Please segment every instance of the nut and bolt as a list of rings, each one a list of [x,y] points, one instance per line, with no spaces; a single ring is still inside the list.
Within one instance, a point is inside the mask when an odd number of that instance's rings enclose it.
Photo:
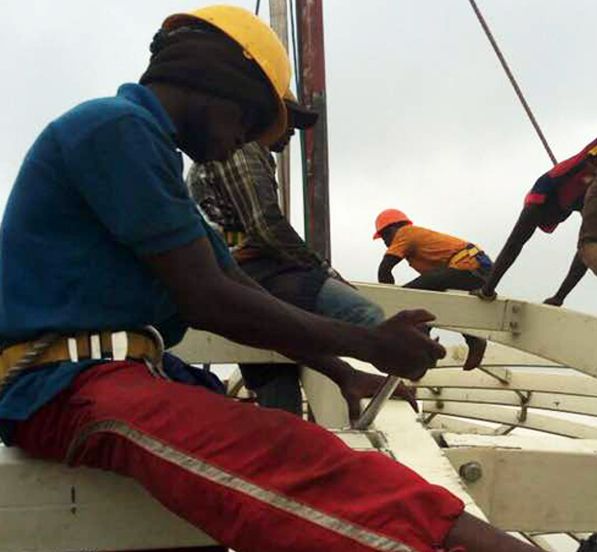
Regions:
[[[460,466],[459,471],[460,476],[467,482],[472,483],[478,481],[482,476],[482,467],[480,463],[473,461],[464,464]]]

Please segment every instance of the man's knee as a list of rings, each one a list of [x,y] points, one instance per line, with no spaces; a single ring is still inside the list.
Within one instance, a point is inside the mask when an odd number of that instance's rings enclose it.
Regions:
[[[597,275],[597,242],[584,242],[579,246],[579,251],[581,258],[586,266],[590,269]]]
[[[383,309],[375,303],[370,302],[356,309],[357,310],[355,324],[367,327],[372,327],[377,325],[384,321],[385,317]]]
[[[376,325],[382,322],[385,318],[383,310],[376,304],[366,298],[353,288],[346,284],[330,277],[322,287],[317,298],[316,307],[316,312],[321,315],[358,325],[367,327]]]
[[[383,309],[378,305],[370,301],[363,297],[359,297],[358,301],[347,302],[340,310],[333,315],[333,317],[349,323],[364,327],[372,327],[377,325],[384,321],[385,317]]]

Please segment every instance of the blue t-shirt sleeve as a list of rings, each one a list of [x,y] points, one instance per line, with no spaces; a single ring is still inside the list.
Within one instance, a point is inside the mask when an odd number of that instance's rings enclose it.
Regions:
[[[141,256],[163,252],[187,244],[200,237],[208,237],[202,218],[190,197],[182,177],[182,159],[169,138],[156,126],[138,116],[128,115],[108,121],[91,131],[66,153],[66,163],[70,166],[73,185],[96,216],[115,239]]]

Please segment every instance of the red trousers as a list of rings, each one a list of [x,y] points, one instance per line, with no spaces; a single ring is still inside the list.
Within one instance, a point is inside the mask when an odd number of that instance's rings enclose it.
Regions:
[[[81,373],[70,388],[60,394],[28,420],[17,425],[16,444],[35,457],[104,469],[137,479],[160,503],[236,552],[348,552],[427,552],[439,547],[464,506],[460,500],[441,487],[430,485],[415,473],[379,452],[354,452],[330,432],[283,412],[239,403],[204,389],[154,378],[142,364],[128,361],[103,364]]]

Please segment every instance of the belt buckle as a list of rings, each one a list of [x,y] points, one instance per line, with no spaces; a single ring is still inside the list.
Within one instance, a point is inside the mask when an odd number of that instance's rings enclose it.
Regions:
[[[145,359],[146,361],[151,363],[157,370],[162,371],[162,362],[163,356],[165,349],[164,342],[162,337],[158,330],[154,326],[148,325],[141,328],[150,338],[153,342],[156,347],[156,352],[155,357],[151,359],[149,358]]]

